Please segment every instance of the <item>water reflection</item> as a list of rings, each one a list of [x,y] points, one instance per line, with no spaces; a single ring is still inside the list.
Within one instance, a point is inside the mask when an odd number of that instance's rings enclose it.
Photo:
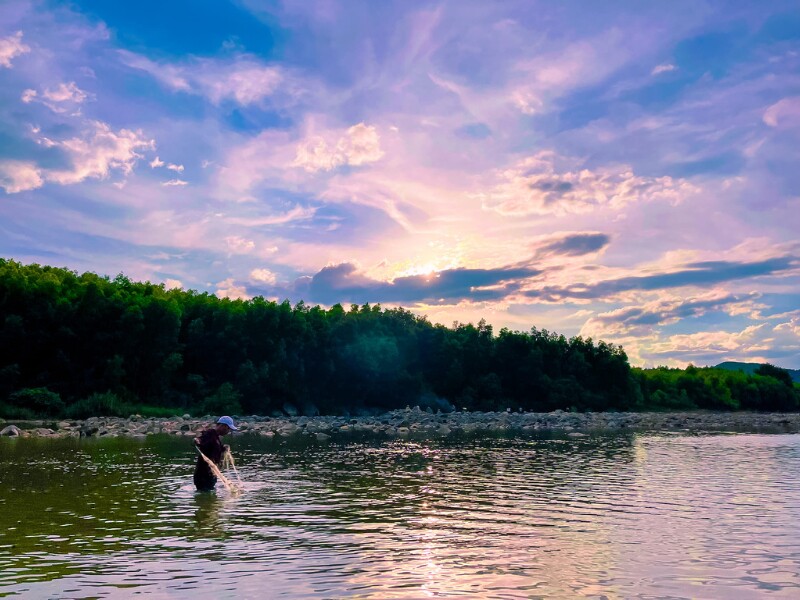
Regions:
[[[800,435],[652,436],[617,435],[591,438],[481,438],[444,441],[302,445],[241,436],[233,444],[246,490],[241,496],[196,493],[191,485],[193,458],[184,440],[165,437],[131,440],[1,440],[0,471],[0,594],[73,597],[145,593],[175,598],[202,593],[230,597],[506,597],[796,597],[800,589],[800,492],[798,488]]]

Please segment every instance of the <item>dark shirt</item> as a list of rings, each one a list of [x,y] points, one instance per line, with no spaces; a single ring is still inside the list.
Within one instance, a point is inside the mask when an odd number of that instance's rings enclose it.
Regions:
[[[219,434],[215,429],[207,429],[202,432],[199,437],[199,448],[204,455],[216,464],[220,465],[224,451],[224,447]],[[206,461],[199,455],[194,474],[194,482],[196,487],[202,490],[213,489],[217,480]]]

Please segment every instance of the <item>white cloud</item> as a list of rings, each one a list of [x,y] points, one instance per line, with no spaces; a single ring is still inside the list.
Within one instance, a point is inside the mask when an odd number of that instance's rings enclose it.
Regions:
[[[546,151],[524,160],[499,174],[503,181],[490,192],[478,195],[485,209],[495,211],[506,216],[517,216],[533,214],[552,214],[585,213],[601,206],[620,208],[629,203],[661,200],[677,203],[689,194],[697,192],[697,188],[684,179],[674,179],[668,176],[658,177],[644,177],[635,175],[630,166],[622,165],[593,170],[581,168],[580,164]]]
[[[54,89],[46,89],[42,92],[42,96],[54,102],[71,102],[80,103],[86,100],[88,96],[86,92],[80,89],[75,82],[71,82],[67,83],[61,83]]]
[[[18,31],[13,34],[4,38],[0,38],[0,67],[12,68],[12,59],[22,54],[30,52],[30,47],[22,43],[23,31]]]
[[[277,279],[275,274],[267,269],[255,269],[251,271],[250,275],[251,279],[270,285],[274,285]]]
[[[154,149],[154,141],[146,139],[141,132],[124,129],[115,132],[105,123],[94,121],[82,136],[54,143],[68,155],[72,162],[72,169],[47,170],[47,180],[64,185],[77,183],[89,178],[102,179],[107,178],[112,170],[119,170],[126,175],[130,174],[137,160],[143,158],[137,150]]]
[[[238,236],[229,236],[224,238],[229,250],[232,252],[240,254],[245,254],[251,252],[255,247],[255,243],[251,240]]]
[[[184,165],[170,164],[166,166],[168,170],[172,170],[176,172],[181,173],[184,171]]]
[[[298,145],[296,155],[293,166],[300,167],[309,172],[328,171],[343,165],[358,165],[378,161],[384,154],[380,148],[379,136],[375,127],[366,125],[362,122],[349,128],[343,135],[333,142],[322,136],[311,136]]]
[[[651,75],[657,75],[662,73],[669,72],[677,70],[677,67],[673,64],[666,63],[668,64],[662,64],[658,65],[651,70]]]
[[[24,103],[30,103],[36,101],[40,102],[56,113],[63,113],[74,109],[76,105],[81,104],[91,95],[80,89],[75,82],[60,83],[55,89],[46,88],[40,93],[33,89],[28,89],[24,90],[21,99]]]
[[[44,183],[41,173],[37,166],[31,162],[13,160],[9,161],[0,162],[0,186],[9,194],[35,189],[41,187]]]
[[[783,99],[772,105],[766,110],[763,116],[763,122],[771,127],[800,125],[800,96],[796,96]]]
[[[256,103],[273,94],[282,82],[283,78],[281,70],[277,67],[261,65],[255,62],[247,61],[238,65],[232,70],[225,69],[219,70],[211,66],[206,68],[196,77],[196,82],[213,103],[217,104],[227,99],[235,99],[239,104],[247,105]]]
[[[183,288],[183,284],[180,280],[172,279],[167,279],[163,282],[166,289],[178,289]]]
[[[151,168],[157,168],[161,167],[165,165],[165,162],[161,160],[157,155],[149,164]]]
[[[244,285],[236,285],[232,277],[227,279],[216,284],[217,287],[216,294],[219,298],[239,299],[248,300],[250,298]]]
[[[120,51],[123,61],[129,66],[148,73],[168,87],[176,90],[205,96],[215,105],[227,100],[232,100],[242,105],[256,104],[277,94],[295,94],[294,84],[289,81],[284,70],[278,66],[266,64],[248,55],[239,55],[230,60],[198,59],[182,64],[160,63],[128,51]]]
[[[0,168],[2,179],[1,185],[8,194],[41,187],[46,181],[63,185],[75,184],[88,179],[105,179],[115,170],[127,175],[132,171],[135,163],[143,156],[137,151],[154,148],[154,142],[143,137],[142,132],[123,129],[115,132],[105,123],[95,121],[90,123],[82,136],[60,141],[55,141],[45,137],[37,138],[37,142],[47,147],[59,147],[71,161],[70,168],[46,169],[31,162],[19,161],[5,161]],[[39,133],[34,128],[34,134]]]
[[[184,186],[188,185],[188,182],[180,179],[174,179],[161,183],[162,186],[170,187],[175,186]]]

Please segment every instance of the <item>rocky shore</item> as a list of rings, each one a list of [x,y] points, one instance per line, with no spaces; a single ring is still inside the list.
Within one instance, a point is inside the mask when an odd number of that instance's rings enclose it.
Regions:
[[[236,419],[241,435],[257,435],[272,438],[307,436],[323,442],[355,434],[379,436],[385,438],[416,438],[453,436],[463,434],[509,434],[554,431],[577,437],[603,431],[756,431],[794,433],[800,432],[800,413],[701,412],[637,413],[571,413],[556,411],[549,413],[513,412],[465,412],[435,413],[414,407],[372,416],[347,417],[337,416],[290,416],[278,417],[243,416]],[[124,437],[143,438],[157,434],[192,436],[213,422],[213,417],[192,417],[188,414],[169,418],[146,418],[133,414],[129,418],[93,417],[85,420],[35,421],[0,422],[0,436],[19,437]]]

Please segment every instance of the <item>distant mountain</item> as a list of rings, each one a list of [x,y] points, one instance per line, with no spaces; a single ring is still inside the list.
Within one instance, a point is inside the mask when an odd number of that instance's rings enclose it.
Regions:
[[[749,363],[728,361],[716,365],[715,368],[730,370],[735,370],[742,371],[749,374],[753,374],[761,365],[761,363]],[[794,382],[800,382],[800,370],[784,369],[784,370],[788,371]]]

